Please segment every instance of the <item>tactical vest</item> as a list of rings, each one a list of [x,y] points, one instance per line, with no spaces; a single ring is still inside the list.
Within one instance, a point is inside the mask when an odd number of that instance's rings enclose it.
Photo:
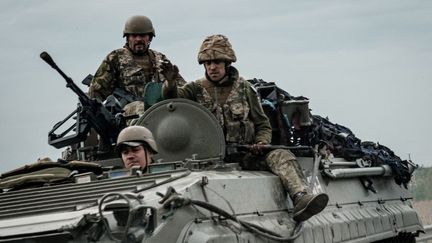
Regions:
[[[203,86],[204,78],[196,81],[200,91],[196,96],[197,98],[197,102],[203,105],[213,113],[221,125],[224,130],[226,143],[231,143],[250,144],[254,143],[255,135],[255,131],[253,122],[249,120],[250,107],[247,98],[246,90],[248,87],[245,80],[241,78],[237,79],[233,84],[232,88],[224,104],[220,104],[217,100],[217,91],[218,87],[215,87],[215,94],[210,94]]]
[[[118,87],[124,88],[125,90],[129,92],[133,95],[138,98],[144,96],[146,84],[153,82],[161,82],[164,78],[160,73],[157,67],[157,63],[161,63],[163,59],[163,55],[160,53],[149,49],[149,58],[140,63],[135,60],[133,54],[127,49],[124,48],[117,50],[118,66],[115,70],[118,72],[117,76],[119,77],[118,82],[119,80]]]

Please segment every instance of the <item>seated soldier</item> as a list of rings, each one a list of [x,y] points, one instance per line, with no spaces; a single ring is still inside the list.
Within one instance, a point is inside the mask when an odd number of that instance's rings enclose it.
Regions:
[[[129,126],[124,129],[119,133],[117,141],[117,146],[116,148],[119,153],[124,164],[125,168],[129,169],[134,166],[139,166],[143,172],[147,172],[147,168],[150,163],[152,163],[152,159],[153,155],[158,153],[158,149],[152,134],[150,130],[142,126]]]
[[[206,38],[202,44],[198,56],[198,64],[204,64],[205,77],[194,82],[190,82],[178,89],[175,79],[166,79],[163,88],[163,94],[165,98],[185,98],[196,101],[210,110],[215,116],[224,130],[226,143],[245,144],[252,144],[259,150],[261,144],[269,144],[271,140],[272,130],[269,120],[264,113],[256,94],[249,83],[239,76],[239,72],[230,64],[236,61],[236,57],[231,45],[226,37],[222,35],[214,35]],[[242,157],[224,158],[229,162],[250,163],[243,167],[247,169],[254,169],[259,168],[261,164],[279,176],[294,203],[294,220],[301,222],[322,211],[328,203],[328,196],[324,192],[316,195],[309,194],[309,189],[301,169],[293,153],[289,150],[277,149],[267,153],[261,153],[257,151],[248,154]],[[175,77],[178,69],[169,63],[165,63],[164,71],[174,73],[166,76]]]

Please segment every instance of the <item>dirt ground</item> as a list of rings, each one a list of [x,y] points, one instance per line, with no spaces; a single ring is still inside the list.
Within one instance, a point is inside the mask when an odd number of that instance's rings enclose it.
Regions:
[[[414,207],[418,213],[424,225],[431,225],[432,223],[432,200],[428,200],[426,201],[414,201],[413,204]]]

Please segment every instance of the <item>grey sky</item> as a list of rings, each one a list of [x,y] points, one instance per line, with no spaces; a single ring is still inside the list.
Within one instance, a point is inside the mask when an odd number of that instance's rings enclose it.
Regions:
[[[40,52],[47,51],[67,74],[78,83],[89,73],[93,74],[103,59],[110,51],[123,46],[122,29],[125,21],[130,15],[143,14],[151,17],[156,29],[156,37],[150,47],[166,54],[180,69],[182,75],[188,80],[193,80],[203,75],[203,69],[196,61],[197,49],[207,35],[219,33],[227,35],[236,51],[238,62],[234,64],[245,78],[261,78],[268,81],[273,81],[293,95],[302,95],[310,98],[312,113],[330,117],[330,121],[347,126],[362,140],[379,142],[393,149],[397,155],[405,159],[410,154],[415,163],[432,166],[432,112],[430,106],[432,102],[432,2],[427,0],[419,1],[392,0],[348,1],[231,0],[214,1],[194,0],[172,1],[165,0],[149,1],[79,0],[75,1],[57,0],[1,0],[0,5],[0,54],[1,87],[0,92],[0,172],[33,162],[38,158],[48,156],[55,160],[62,152],[47,145],[47,133],[57,121],[61,120],[75,108],[77,100],[70,90],[65,88],[65,81],[52,69],[39,58]]]

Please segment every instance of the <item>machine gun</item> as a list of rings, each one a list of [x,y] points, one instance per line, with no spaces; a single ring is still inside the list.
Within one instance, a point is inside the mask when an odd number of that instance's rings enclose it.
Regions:
[[[66,81],[66,87],[70,88],[78,97],[80,102],[75,110],[63,120],[55,124],[53,128],[48,135],[48,140],[49,144],[57,148],[65,147],[70,145],[74,145],[82,141],[86,140],[91,128],[93,128],[100,137],[102,144],[110,146],[114,144],[121,129],[126,126],[126,118],[121,114],[121,110],[116,114],[106,108],[99,100],[91,98],[85,93],[59,68],[51,57],[47,52],[41,52],[40,57],[61,75]],[[62,132],[57,133],[57,130],[70,119],[75,119],[76,122]],[[71,130],[75,133],[70,134]]]

